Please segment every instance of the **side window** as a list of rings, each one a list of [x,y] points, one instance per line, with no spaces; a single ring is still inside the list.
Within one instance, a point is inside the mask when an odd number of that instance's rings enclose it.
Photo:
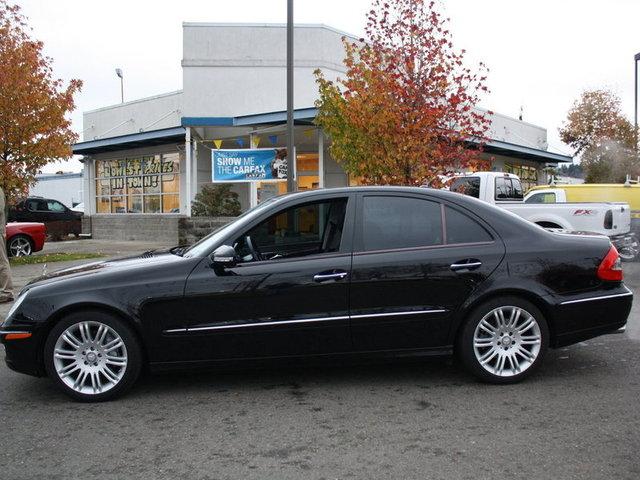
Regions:
[[[27,204],[27,209],[32,212],[38,211],[39,209],[39,202],[36,200],[30,200],[26,202]]]
[[[339,251],[341,242],[347,203],[347,198],[311,203],[289,208],[270,217],[237,239],[234,246],[242,261],[250,261],[258,259],[267,260],[278,258],[292,258],[315,254],[335,252]]]
[[[362,246],[365,251],[405,248],[438,245],[442,244],[442,228],[441,205],[436,202],[407,197],[383,196],[364,196],[362,215]]]
[[[511,178],[512,186],[512,190],[513,198],[518,199],[522,199],[524,196],[522,187],[521,182],[519,179],[513,178],[512,180]]]
[[[497,200],[508,199],[512,197],[511,184],[510,179],[502,177],[495,177],[495,199]]]
[[[523,194],[522,187],[520,181],[517,179],[513,179],[506,177],[495,177],[495,199],[500,200],[523,199]]]
[[[65,207],[60,203],[56,201],[47,201],[47,209],[52,212],[56,212],[58,213],[63,212],[65,211]]]
[[[475,243],[480,242],[489,242],[493,240],[490,235],[483,226],[473,219],[457,210],[445,205],[445,220],[447,236],[447,244]]]
[[[530,196],[526,201],[526,203],[541,204],[556,203],[556,197],[555,193],[548,192],[546,193],[538,193]]]
[[[477,198],[479,198],[480,194],[480,179],[477,177],[459,177],[454,179],[450,187],[450,191],[463,194]]]

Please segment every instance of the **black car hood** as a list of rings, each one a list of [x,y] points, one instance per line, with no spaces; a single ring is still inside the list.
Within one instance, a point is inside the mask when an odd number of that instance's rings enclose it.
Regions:
[[[45,273],[29,282],[26,287],[40,286],[60,280],[85,276],[91,276],[109,271],[115,271],[125,269],[129,271],[134,269],[143,268],[160,264],[173,262],[182,260],[183,257],[173,254],[168,250],[162,251],[151,251],[140,255],[90,263]]]

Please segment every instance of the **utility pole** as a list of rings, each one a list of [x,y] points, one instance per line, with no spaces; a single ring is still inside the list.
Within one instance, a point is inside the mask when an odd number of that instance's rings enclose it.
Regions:
[[[293,0],[287,0],[287,43],[286,66],[287,72],[286,77],[287,99],[287,191],[292,192],[296,190],[296,182],[294,178],[295,158],[294,125],[294,59],[293,55],[294,43]]]
[[[636,56],[634,57],[635,61],[633,64],[633,68],[635,75],[635,83],[633,84],[635,97],[635,103],[633,111],[634,119],[633,125],[636,129],[633,131],[636,141],[636,151],[638,148],[638,88],[638,63],[640,60],[640,53],[636,53]]]

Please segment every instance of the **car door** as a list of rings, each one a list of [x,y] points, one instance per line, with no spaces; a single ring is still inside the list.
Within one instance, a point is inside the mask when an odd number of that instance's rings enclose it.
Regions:
[[[497,235],[481,220],[472,213],[454,204],[443,203],[425,195],[369,193],[360,195],[358,202],[350,294],[350,307],[354,348],[359,351],[412,349],[446,346],[452,318],[456,310],[469,296],[495,269],[504,255],[504,245]]]
[[[289,204],[264,215],[240,234],[223,242],[236,248],[238,263],[233,267],[218,268],[205,258],[189,277],[185,288],[183,333],[178,329],[176,341],[184,343],[186,356],[195,361],[244,357],[265,357],[346,352],[351,348],[348,312],[348,290],[351,267],[351,244],[354,210],[351,194],[338,196],[326,195],[314,200]]]

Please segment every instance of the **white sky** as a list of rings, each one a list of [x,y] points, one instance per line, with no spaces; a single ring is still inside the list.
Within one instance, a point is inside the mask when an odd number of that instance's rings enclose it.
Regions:
[[[450,19],[456,48],[465,48],[471,62],[483,61],[490,67],[489,84],[492,91],[481,106],[517,118],[520,106],[524,105],[524,120],[547,128],[551,150],[567,153],[570,149],[559,141],[557,131],[574,99],[585,89],[603,87],[610,88],[622,97],[625,111],[631,120],[633,113],[633,55],[640,51],[640,0],[441,0]],[[181,89],[182,21],[282,23],[286,21],[286,0],[108,0],[18,0],[34,31],[34,36],[45,42],[45,52],[54,59],[54,73],[62,79],[77,78],[84,80],[84,89],[77,98],[77,111],[73,114],[74,130],[82,132],[81,112],[120,102],[119,80],[114,73],[115,67],[122,67],[125,77],[125,101]],[[323,23],[360,36],[371,0],[296,0],[295,19],[296,23]],[[46,171],[79,169],[79,162],[71,161],[64,165],[49,166]]]

